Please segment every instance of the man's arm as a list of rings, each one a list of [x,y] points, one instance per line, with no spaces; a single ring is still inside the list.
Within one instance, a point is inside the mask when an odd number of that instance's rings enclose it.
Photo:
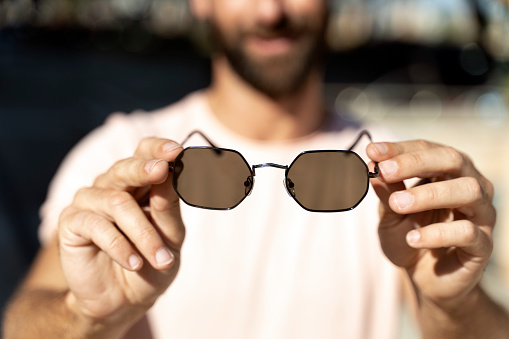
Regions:
[[[77,320],[65,307],[65,297],[67,290],[65,279],[61,270],[58,256],[57,239],[50,244],[41,248],[25,280],[7,306],[4,319],[3,338],[24,338],[49,337],[54,335],[64,337],[72,331]],[[46,317],[39,317],[43,313]]]
[[[496,303],[482,288],[476,287],[476,291],[472,295],[472,301],[471,305],[463,304],[456,310],[448,310],[440,308],[436,304],[423,301],[418,301],[418,292],[414,287],[407,273],[402,271],[401,277],[403,281],[403,296],[411,315],[418,323],[423,339],[431,338],[506,338],[509,331],[509,315],[507,310],[502,306]],[[478,293],[477,297],[473,297]]]
[[[126,321],[118,326],[109,328],[98,326],[80,317],[69,309],[66,303],[66,297],[69,291],[66,281],[61,268],[58,253],[57,239],[55,238],[52,242],[41,248],[25,280],[7,306],[5,314],[2,338],[6,339],[29,338],[111,338],[120,337],[125,339],[132,338],[150,338],[150,331],[147,327],[144,317],[137,323]]]
[[[35,290],[20,290],[7,311],[3,336],[5,338],[42,338],[47,337],[76,338],[79,336],[70,333],[81,333],[78,318],[68,310],[65,304],[65,299],[67,291],[43,290],[33,289]],[[45,314],[45,317],[33,316],[37,314]]]
[[[509,338],[509,318],[507,312],[488,297],[480,287],[479,283],[493,251],[493,230],[496,219],[496,213],[492,203],[493,197],[493,185],[479,173],[467,156],[452,148],[423,141],[409,141],[398,143],[379,143],[369,145],[367,151],[371,159],[379,163],[381,180],[373,180],[372,184],[381,201],[380,208],[381,219],[379,229],[381,245],[388,258],[395,264],[405,269],[411,283],[416,305],[415,310],[424,338]],[[406,188],[404,181],[413,178],[423,179],[418,186]]]
[[[26,279],[9,305],[4,318],[4,335],[5,339],[18,338],[120,338],[136,323],[142,318],[158,297],[174,279],[178,270],[180,258],[180,250],[184,237],[184,228],[180,215],[177,196],[168,179],[168,161],[172,161],[182,147],[168,140],[149,138],[141,142],[133,157],[119,161],[105,173],[97,178],[93,186],[82,189],[77,193],[73,202],[60,216],[58,239],[41,250]]]
[[[417,314],[423,335],[423,339],[430,338],[448,338],[452,339],[459,338],[465,339],[472,338],[509,338],[509,316],[506,310],[501,306],[492,300],[478,285],[470,294],[455,306],[450,308],[444,308],[429,300],[423,300],[420,302]]]

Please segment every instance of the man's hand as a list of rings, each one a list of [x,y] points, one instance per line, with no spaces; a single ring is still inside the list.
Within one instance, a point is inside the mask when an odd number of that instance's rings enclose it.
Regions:
[[[380,209],[381,217],[379,232],[382,248],[390,260],[395,264],[406,269],[416,291],[419,303],[427,302],[447,311],[458,310],[474,292],[491,255],[493,247],[492,234],[496,218],[495,210],[492,204],[493,194],[493,185],[478,172],[468,157],[455,149],[423,141],[410,141],[398,143],[380,143],[370,144],[367,149],[368,156],[380,166],[380,180],[373,179],[372,184],[381,201]],[[422,178],[420,183],[413,187],[406,188],[403,179]]]
[[[73,202],[61,215],[59,229],[59,244],[62,267],[69,286],[66,303],[77,315],[101,324],[129,323],[142,316],[174,279],[178,270],[180,259],[180,250],[186,233],[180,214],[178,197],[172,188],[167,164],[183,149],[177,144],[168,140],[149,138],[140,143],[133,157],[119,161],[97,179],[92,187],[81,189],[76,195]]]

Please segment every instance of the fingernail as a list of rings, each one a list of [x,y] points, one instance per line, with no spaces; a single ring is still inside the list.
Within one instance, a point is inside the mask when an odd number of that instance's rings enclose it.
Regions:
[[[152,160],[148,162],[145,166],[145,171],[148,173],[150,173],[155,166],[160,162],[164,160],[162,159],[158,159],[156,160]]]
[[[155,256],[156,262],[159,266],[165,266],[169,264],[174,260],[174,256],[172,252],[168,249],[164,247],[157,251]]]
[[[412,244],[414,245],[418,243],[420,239],[421,235],[419,234],[421,233],[416,230],[411,230],[413,231],[408,232],[406,237],[407,241],[408,244]]]
[[[389,160],[388,161],[384,161],[378,164],[383,176],[387,178],[394,174],[398,169],[398,165],[395,161]]]
[[[394,195],[394,201],[398,209],[402,210],[408,208],[413,202],[413,195],[406,191],[402,191],[400,192],[395,192]]]
[[[384,143],[373,143],[373,145],[378,153],[381,155],[386,154],[388,151],[388,146]]]
[[[180,147],[181,147],[181,145],[175,142],[174,142],[170,141],[172,142],[167,142],[167,143],[163,145],[162,149],[164,153],[168,153]]]
[[[142,259],[138,256],[139,255],[133,254],[129,257],[129,264],[132,270],[136,270],[137,269],[141,266],[142,262]]]

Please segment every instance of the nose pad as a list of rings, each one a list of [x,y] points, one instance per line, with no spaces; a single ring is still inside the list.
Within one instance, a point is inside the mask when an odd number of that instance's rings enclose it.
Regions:
[[[251,176],[249,176],[244,183],[245,189],[245,195],[248,196],[252,193],[253,186],[254,180],[255,179]]]
[[[294,183],[289,178],[285,178],[284,180],[283,178],[283,183],[287,192],[287,193],[290,197],[295,198],[295,194]]]

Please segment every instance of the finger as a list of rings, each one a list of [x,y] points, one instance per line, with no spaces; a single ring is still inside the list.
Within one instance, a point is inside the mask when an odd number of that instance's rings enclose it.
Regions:
[[[372,186],[380,201],[381,213],[382,217],[388,213],[396,214],[398,216],[398,220],[400,219],[400,215],[392,211],[389,200],[391,196],[394,192],[402,191],[406,189],[405,183],[401,182],[389,184],[377,179],[371,179],[370,181]]]
[[[174,260],[174,256],[171,250],[167,246],[161,236],[147,218],[145,214],[132,195],[126,192],[104,189],[90,188],[80,190],[77,194],[75,200],[75,205],[99,215],[107,219],[118,228],[150,263],[155,269],[165,269],[170,268]]]
[[[490,196],[486,194],[477,179],[470,177],[462,177],[455,179],[432,183],[414,187],[409,189],[392,193],[389,199],[390,208],[397,213],[402,214],[409,214],[432,210],[447,209],[456,209],[469,219],[475,218],[478,222],[490,224],[494,224],[494,214]]]
[[[442,145],[423,140],[409,140],[411,141],[394,142],[382,142],[372,143],[368,145],[366,150],[368,155],[373,161],[377,162],[381,162],[405,153],[415,152],[439,147],[443,147]]]
[[[389,204],[389,199],[392,193],[399,191],[405,190],[406,186],[404,182],[400,182],[389,184],[377,178],[369,179],[372,186],[380,201],[380,213],[382,217],[386,213],[390,213],[392,212],[391,208]],[[373,162],[370,162],[369,165],[370,168],[374,166]]]
[[[134,188],[147,186],[153,184],[157,184],[165,181],[168,175],[168,162],[163,159],[157,159],[145,160],[137,158],[128,158],[116,162],[107,172],[97,177],[94,183],[94,187],[113,189],[117,190],[128,191]]]
[[[407,265],[409,261],[413,260],[416,250],[409,247],[406,242],[405,235],[415,226],[410,222],[404,222],[406,215],[399,214],[393,211],[389,205],[389,199],[392,193],[399,190],[405,189],[404,183],[388,184],[376,179],[372,179],[371,183],[376,193],[380,199],[379,211],[380,215],[380,219],[378,233],[382,249],[391,262],[398,266],[403,267]]]
[[[173,161],[178,154],[182,149],[181,145],[173,141],[168,139],[154,138],[144,138],[139,144],[134,154],[134,157],[145,159],[164,159],[167,161]]]
[[[388,182],[395,182],[417,177],[422,178],[431,178],[436,177],[445,179],[463,176],[481,177],[473,165],[472,161],[464,154],[450,147],[436,147],[428,149],[401,154],[379,163],[381,175],[381,179]]]
[[[414,248],[421,249],[432,249],[458,247],[471,255],[485,258],[490,256],[493,249],[493,245],[490,235],[484,232],[478,227],[468,220],[462,220],[446,223],[440,223],[429,225],[425,227],[408,232],[406,238],[408,245]]]
[[[108,255],[114,261],[127,270],[135,271],[141,269],[143,263],[142,259],[122,233],[107,219],[99,215],[87,211],[72,209],[67,209],[62,215],[61,220],[60,235],[60,245],[72,248],[89,245],[92,243]]]
[[[179,249],[184,241],[185,231],[184,225],[182,221],[178,196],[172,187],[171,180],[166,180],[164,183],[153,186],[151,191],[150,200],[150,215],[155,226],[168,244],[175,248]]]

